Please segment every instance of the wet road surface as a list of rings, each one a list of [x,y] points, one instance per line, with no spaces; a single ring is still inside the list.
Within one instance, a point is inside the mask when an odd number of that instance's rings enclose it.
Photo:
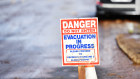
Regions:
[[[61,54],[61,46],[60,25],[60,18],[72,18],[72,17],[76,18],[86,16],[95,15],[95,8],[94,1],[90,0],[58,0],[18,0],[11,2],[13,0],[1,0],[0,3],[0,78],[35,78],[66,79],[77,79],[78,75],[77,71],[77,67],[62,67]]]

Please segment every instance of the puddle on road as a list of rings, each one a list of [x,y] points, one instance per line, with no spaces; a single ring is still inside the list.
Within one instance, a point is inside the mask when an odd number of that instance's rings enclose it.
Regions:
[[[8,60],[0,60],[0,64],[10,64],[10,61]]]
[[[46,79],[78,79],[78,68],[76,67],[59,67],[52,70],[54,70],[54,71],[47,73],[50,74],[52,77]]]

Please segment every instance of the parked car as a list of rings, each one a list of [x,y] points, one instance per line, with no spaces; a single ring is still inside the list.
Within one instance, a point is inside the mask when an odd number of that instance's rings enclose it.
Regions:
[[[129,15],[140,15],[140,0],[97,0],[96,4],[97,6],[97,13],[101,14],[113,12],[114,13],[124,14]]]

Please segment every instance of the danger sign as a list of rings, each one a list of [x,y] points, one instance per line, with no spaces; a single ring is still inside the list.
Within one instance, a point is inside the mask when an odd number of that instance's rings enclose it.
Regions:
[[[62,49],[62,57],[63,65],[94,65],[92,64],[97,65],[99,64],[99,56],[98,39],[98,19],[96,18],[81,18],[79,19],[61,19],[61,33]]]

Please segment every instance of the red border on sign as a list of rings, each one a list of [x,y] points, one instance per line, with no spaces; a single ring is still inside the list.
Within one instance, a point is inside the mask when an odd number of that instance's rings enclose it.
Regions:
[[[61,26],[61,41],[62,49],[61,47],[62,51],[62,61],[63,63],[61,63],[65,66],[70,65],[99,65],[100,63],[99,64],[99,51],[98,38],[98,18],[80,18],[78,19],[62,19],[60,20]],[[84,63],[80,63],[82,62],[78,63],[80,62],[76,63],[64,63],[64,57],[65,57],[64,54],[64,48],[63,39],[63,35],[67,35],[68,34],[96,34],[97,48],[97,57],[98,55],[97,59],[98,61],[96,62],[92,62],[88,63],[90,62]],[[88,33],[63,33],[63,30],[62,21],[67,21],[70,20],[68,21],[72,20],[76,21],[83,20],[95,20],[96,22],[96,32]]]

